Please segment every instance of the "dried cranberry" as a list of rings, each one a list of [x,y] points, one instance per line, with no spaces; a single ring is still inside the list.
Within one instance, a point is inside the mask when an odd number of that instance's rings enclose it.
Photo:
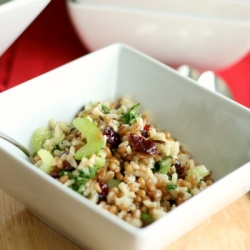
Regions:
[[[177,160],[174,165],[176,169],[177,175],[178,173],[178,178],[183,179],[185,179],[186,171],[185,167],[183,167]]]
[[[66,159],[65,161],[64,159],[63,164],[62,170],[68,171],[72,171],[76,169],[73,167],[72,166]]]
[[[149,135],[147,134],[150,127],[150,125],[146,124],[141,132],[141,133],[143,137],[147,137]]]
[[[152,156],[157,154],[157,150],[155,144],[151,141],[146,139],[141,136],[134,134],[129,134],[129,137],[131,142],[134,147],[135,151],[148,155],[152,155]]]
[[[50,176],[56,179],[60,177],[59,171],[52,171],[50,174]]]
[[[114,131],[111,127],[107,126],[104,131],[104,135],[108,136],[107,137],[107,141],[111,144],[112,147],[118,147],[118,145],[119,145],[121,141],[120,139],[120,135]]]
[[[108,193],[108,187],[106,183],[102,181],[101,182],[100,180],[99,185],[102,191],[103,192],[99,193],[99,202],[103,201],[107,201],[106,200]]]

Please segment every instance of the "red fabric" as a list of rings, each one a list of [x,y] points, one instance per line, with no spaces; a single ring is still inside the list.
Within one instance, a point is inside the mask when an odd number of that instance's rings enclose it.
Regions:
[[[52,0],[43,11],[14,43],[0,58],[0,90],[7,89],[37,76],[64,64],[70,61],[86,54],[87,50],[82,46],[77,37],[69,20],[66,5],[66,0]]]
[[[45,9],[17,40],[0,58],[0,92],[15,86],[46,72],[51,70],[88,53],[87,49],[79,41],[69,20],[66,8],[66,0],[51,0],[51,2]],[[224,79],[228,84],[233,94],[236,101],[247,107],[250,107],[250,53],[232,67],[215,72]]]

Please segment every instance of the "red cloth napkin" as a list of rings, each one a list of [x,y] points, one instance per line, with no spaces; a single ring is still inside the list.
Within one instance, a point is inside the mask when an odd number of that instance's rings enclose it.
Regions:
[[[0,92],[26,81],[75,59],[88,53],[87,49],[79,41],[70,22],[66,8],[66,0],[51,0],[51,2],[45,9],[7,51],[0,58]],[[233,94],[235,100],[241,104],[249,108],[250,106],[250,53],[240,61],[229,68],[215,72],[227,82]]]

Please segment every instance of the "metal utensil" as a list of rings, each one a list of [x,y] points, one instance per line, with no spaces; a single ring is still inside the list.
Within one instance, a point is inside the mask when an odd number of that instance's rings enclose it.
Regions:
[[[214,72],[210,71],[205,71],[207,72],[202,73],[198,79],[197,82],[208,89],[215,91],[231,99],[233,99],[233,97],[230,91],[228,86],[224,80],[216,75]]]
[[[199,71],[198,70],[187,65],[181,65],[177,70],[181,75],[186,76],[192,79],[197,81],[200,75]]]
[[[18,148],[32,161],[33,161],[32,159],[32,155],[30,151],[25,147],[14,139],[4,133],[0,131],[0,138],[5,140],[9,142]]]
[[[231,99],[233,99],[233,97],[229,88],[227,84],[223,79],[219,77],[212,71],[205,71],[204,73],[200,74],[198,70],[187,65],[182,65],[176,70],[182,75],[188,77],[194,80],[199,84],[211,90],[221,94]]]

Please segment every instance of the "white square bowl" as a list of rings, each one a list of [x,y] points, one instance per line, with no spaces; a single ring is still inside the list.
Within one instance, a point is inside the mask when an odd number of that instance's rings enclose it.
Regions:
[[[0,130],[13,137],[28,147],[34,130],[48,123],[49,119],[53,117],[57,120],[70,121],[81,107],[89,101],[103,101],[118,98],[128,93],[153,115],[154,122],[161,128],[167,128],[171,135],[187,145],[188,149],[196,160],[211,169],[215,180],[214,184],[179,206],[159,220],[144,228],[138,229],[116,217],[63,185],[32,165],[23,153],[7,142],[0,139],[0,163],[1,167],[0,182],[0,188],[26,206],[30,211],[57,230],[84,248],[96,250],[102,249],[107,250],[113,249],[126,250],[155,250],[164,248],[194,228],[207,218],[244,194],[249,191],[250,177],[250,135],[249,131],[250,117],[250,110],[220,95],[210,91],[198,85],[193,81],[178,74],[178,72],[134,49],[122,44],[115,44],[85,56],[0,94]]]
[[[40,13],[46,6],[51,0],[0,0],[0,57],[6,50],[21,34],[33,21]]]

